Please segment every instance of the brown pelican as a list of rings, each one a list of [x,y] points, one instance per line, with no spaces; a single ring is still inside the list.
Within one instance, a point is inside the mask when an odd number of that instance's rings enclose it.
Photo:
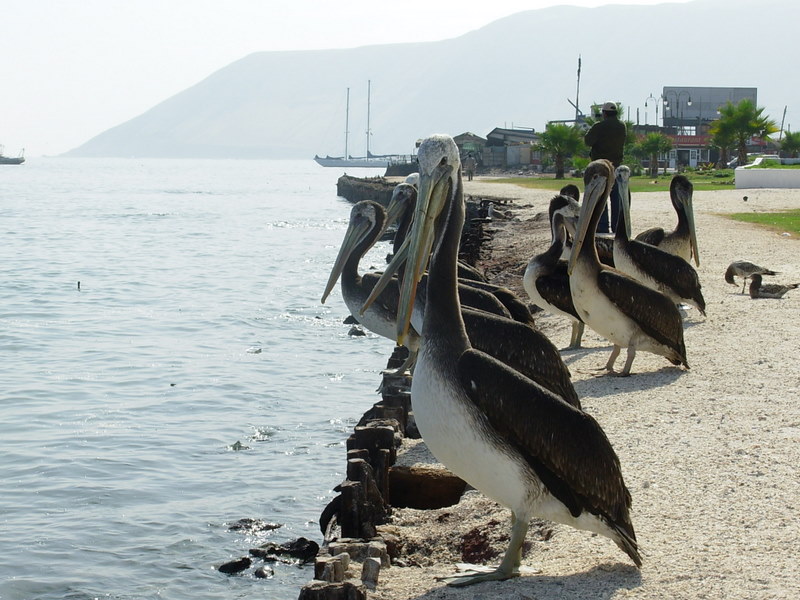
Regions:
[[[437,135],[425,139],[419,147],[420,193],[411,236],[411,248],[404,275],[399,308],[398,339],[403,341],[411,317],[418,284],[433,246],[420,350],[411,390],[411,400],[421,435],[434,455],[456,475],[512,511],[512,529],[508,549],[496,570],[447,579],[450,585],[466,585],[482,581],[501,580],[519,575],[522,547],[531,517],[538,516],[610,537],[639,566],[641,561],[629,512],[631,497],[623,479],[619,461],[604,432],[592,417],[512,369],[471,346],[462,321],[456,285],[456,260],[465,211],[458,149],[450,136]]]
[[[698,274],[688,262],[679,256],[647,243],[630,239],[631,226],[629,184],[630,169],[623,165],[616,169],[615,176],[621,199],[621,209],[616,229],[613,250],[616,268],[651,288],[662,292],[677,304],[684,303],[694,306],[705,316],[705,303]]]
[[[684,175],[675,175],[672,180],[670,186],[670,198],[678,217],[678,222],[674,231],[668,233],[662,228],[652,228],[644,231],[637,235],[635,239],[658,247],[666,251],[681,257],[689,263],[694,255],[696,266],[699,266],[699,257],[692,204],[693,185]]]
[[[564,210],[571,212],[579,209],[578,204],[571,199],[560,194],[552,199],[549,207],[552,241],[548,250],[531,258],[526,267],[523,278],[523,286],[533,303],[551,314],[568,317],[573,325],[569,349],[580,348],[584,325],[575,309],[570,292],[567,260],[561,258],[565,248],[566,234]]]
[[[744,293],[746,280],[756,274],[773,276],[779,273],[777,272],[757,265],[748,261],[735,261],[728,266],[725,275],[725,281],[732,285],[737,285],[735,281],[735,276],[741,277],[743,281],[742,293]]]
[[[798,283],[782,285],[783,284],[762,284],[762,275],[759,273],[754,273],[751,277],[751,282],[749,290],[750,295],[752,299],[763,298],[771,298],[776,299],[780,298],[790,290],[798,288]]]
[[[585,193],[578,225],[578,232],[569,262],[570,286],[575,307],[582,320],[598,333],[611,341],[614,347],[605,368],[614,374],[613,365],[622,347],[628,348],[626,364],[619,375],[628,376],[637,348],[664,356],[674,364],[688,367],[683,336],[682,318],[674,302],[661,293],[647,287],[619,271],[600,263],[594,241],[594,234],[608,194],[612,186],[614,173],[613,166],[606,159],[591,162],[584,175]]]
[[[341,276],[342,297],[351,315],[372,332],[394,341],[399,293],[397,285],[386,287],[363,315],[359,312],[364,302],[380,279],[381,273],[371,272],[360,275],[358,271],[359,261],[381,236],[387,223],[387,213],[381,205],[371,200],[366,200],[355,203],[351,210],[350,221],[321,299],[323,304]],[[408,345],[410,353],[408,359],[397,371],[401,372],[413,365],[418,344],[416,333],[412,331]]]
[[[358,275],[358,264],[365,253],[380,237],[387,223],[393,216],[387,216],[381,204],[367,200],[356,203],[351,210],[350,222],[322,298],[323,304],[340,276],[342,296],[351,314],[372,332],[395,341],[399,287],[398,278],[390,278],[385,286],[377,283],[383,275],[373,272]],[[542,333],[534,329],[531,323],[514,322],[502,309],[493,314],[475,307],[484,305],[486,298],[495,298],[492,294],[459,284],[459,293],[463,303],[463,318],[467,325],[467,331],[475,346],[560,394],[569,402],[579,407],[580,403],[572,385],[568,369],[561,360],[557,350]],[[410,352],[409,359],[397,370],[401,372],[413,365],[418,345],[416,332],[412,330],[408,344]],[[375,289],[382,289],[362,315],[362,305]],[[419,286],[420,310],[425,304],[426,285]],[[422,317],[420,313],[416,318],[421,328]],[[497,308],[490,303],[488,308]]]

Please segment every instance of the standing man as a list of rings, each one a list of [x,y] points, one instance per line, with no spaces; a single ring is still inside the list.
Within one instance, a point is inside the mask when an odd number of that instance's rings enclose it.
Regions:
[[[617,118],[617,105],[612,102],[606,102],[602,107],[603,119],[595,123],[585,135],[584,142],[591,148],[590,155],[591,160],[602,159],[607,159],[613,164],[615,168],[621,165],[623,157],[623,150],[626,138],[626,125]],[[608,207],[606,206],[598,226],[597,232],[608,233],[615,230],[620,208],[620,195],[615,181],[610,194],[611,204],[611,221],[613,228],[609,228]]]
[[[468,156],[464,162],[464,166],[468,177],[468,181],[472,181],[473,177],[475,171],[477,166],[477,160],[473,157],[472,153],[469,153]]]

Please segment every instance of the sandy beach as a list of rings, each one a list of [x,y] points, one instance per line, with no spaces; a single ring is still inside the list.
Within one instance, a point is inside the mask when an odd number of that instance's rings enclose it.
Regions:
[[[510,529],[510,513],[476,492],[468,492],[457,506],[431,511],[395,509],[392,524],[384,528],[398,536],[403,551],[399,565],[381,571],[379,585],[368,597],[381,600],[501,598],[505,599],[720,598],[800,598],[800,525],[800,406],[800,289],[779,300],[754,300],[722,279],[727,265],[742,258],[781,272],[771,282],[800,283],[800,247],[795,237],[727,219],[727,213],[800,208],[800,190],[729,190],[693,194],[701,263],[698,269],[707,306],[707,318],[690,309],[685,324],[685,341],[691,370],[676,369],[660,356],[639,352],[628,379],[595,375],[607,360],[612,346],[587,327],[582,349],[562,352],[585,410],[600,422],[620,458],[624,476],[633,497],[632,517],[645,563],[640,570],[608,539],[557,524],[533,521],[523,564],[533,572],[512,580],[459,589],[447,587],[435,578],[452,574],[465,553],[485,557],[488,564],[496,564],[505,549]],[[494,220],[491,251],[482,265],[492,280],[510,287],[528,301],[520,279],[528,259],[550,244],[546,212],[552,193],[478,179],[464,184],[466,195],[513,198],[507,218]],[[674,227],[676,219],[667,191],[633,195],[632,228],[635,233],[652,226]],[[569,344],[570,326],[565,319],[538,312],[537,324],[560,349]]]

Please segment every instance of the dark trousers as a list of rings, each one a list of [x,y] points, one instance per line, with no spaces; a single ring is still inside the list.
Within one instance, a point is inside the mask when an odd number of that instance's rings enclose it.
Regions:
[[[615,233],[620,210],[620,194],[616,182],[615,182],[610,193],[611,211],[611,222],[613,225],[613,229],[609,227],[609,220],[608,204],[607,202],[600,219],[598,225],[597,232],[602,233]]]

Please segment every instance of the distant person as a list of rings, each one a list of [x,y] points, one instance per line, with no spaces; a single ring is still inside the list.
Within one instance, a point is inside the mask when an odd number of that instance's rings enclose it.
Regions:
[[[468,177],[468,181],[472,181],[474,173],[477,167],[477,161],[470,152],[464,163],[464,166]]]
[[[606,102],[602,107],[602,119],[594,124],[585,135],[584,142],[591,148],[590,154],[591,160],[606,159],[613,164],[615,168],[621,165],[623,157],[623,150],[626,138],[626,125],[617,118],[617,105],[612,102]],[[615,181],[610,194],[611,204],[611,222],[615,230],[620,208],[620,195]],[[608,206],[607,205],[599,221],[597,232],[608,233],[613,231],[609,226]]]

